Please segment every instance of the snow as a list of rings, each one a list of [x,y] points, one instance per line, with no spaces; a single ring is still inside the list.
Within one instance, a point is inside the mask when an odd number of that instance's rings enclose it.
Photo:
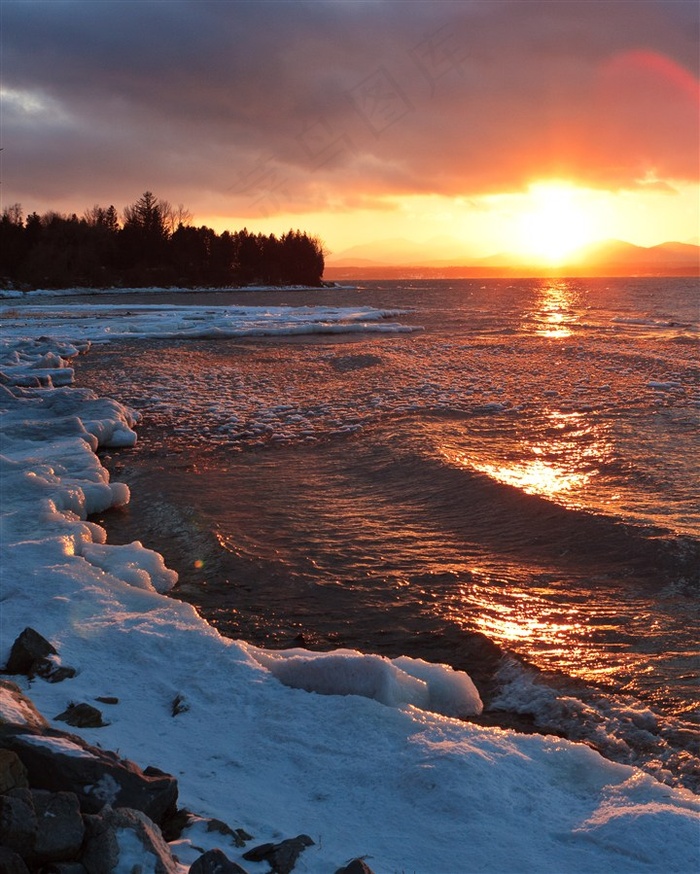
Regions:
[[[131,829],[116,829],[116,840],[119,851],[119,862],[120,870],[127,872],[138,871],[142,874],[158,874],[158,861],[153,854],[145,850],[135,831]]]
[[[35,712],[31,708],[23,697],[12,689],[0,684],[0,722],[6,722],[18,725],[25,725],[29,726],[43,724],[42,718]]]
[[[220,637],[189,605],[163,595],[175,578],[156,554],[139,543],[109,546],[103,528],[87,519],[88,514],[129,500],[127,485],[111,483],[94,450],[99,446],[130,445],[137,417],[121,405],[66,384],[67,363],[92,340],[118,336],[125,315],[82,306],[73,313],[23,316],[30,307],[14,310],[0,353],[2,450],[2,637],[0,663],[6,663],[13,640],[29,625],[49,639],[77,676],[56,684],[16,678],[49,722],[71,703],[115,696],[106,727],[80,730],[83,737],[143,766],[153,764],[178,778],[181,804],[201,817],[215,817],[254,836],[251,846],[307,833],[316,841],[301,855],[296,871],[324,874],[361,855],[377,874],[405,871],[426,874],[608,872],[691,874],[699,865],[697,799],[686,790],[672,789],[631,767],[609,762],[585,745],[538,735],[526,736],[473,724],[456,717],[480,711],[478,695],[466,674],[414,659],[387,660],[348,650],[319,655],[302,650],[272,652]],[[129,336],[193,336],[222,325],[221,313],[202,317],[193,334],[192,308],[141,309]],[[327,308],[271,313],[269,323],[289,332],[339,326],[370,330],[386,317],[358,311],[332,319]],[[175,843],[183,874],[207,838],[253,874],[266,866],[245,862],[230,837],[198,828]],[[241,310],[225,315],[228,335],[265,323],[267,315]],[[178,696],[183,705],[174,717],[172,704]],[[42,337],[55,329],[56,341]]]
[[[43,737],[27,735],[25,738],[26,742],[32,745],[44,748],[56,753],[76,758],[91,759],[96,758],[89,751],[65,738],[47,737]],[[117,785],[117,789],[121,788]]]

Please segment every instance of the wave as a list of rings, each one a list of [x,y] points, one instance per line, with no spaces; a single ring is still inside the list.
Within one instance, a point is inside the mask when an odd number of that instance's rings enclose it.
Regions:
[[[677,579],[697,580],[700,566],[700,543],[692,537],[676,537],[664,528],[631,523],[611,515],[571,507],[502,482],[478,469],[449,463],[413,433],[404,443],[398,433],[383,439],[374,431],[371,442],[363,451],[355,441],[353,455],[357,471],[364,470],[367,500],[379,500],[407,519],[408,524],[440,529],[465,546],[468,555],[474,547],[501,556],[509,556],[543,566],[588,572],[603,567],[607,576],[614,571],[623,579],[632,575],[637,583],[642,579],[664,583]]]

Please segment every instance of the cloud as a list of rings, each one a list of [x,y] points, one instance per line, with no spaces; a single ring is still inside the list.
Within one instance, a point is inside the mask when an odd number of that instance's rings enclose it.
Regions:
[[[267,212],[380,205],[387,195],[442,193],[463,196],[521,189],[534,179],[557,175],[600,187],[633,188],[645,177],[685,181],[698,179],[697,7],[685,2],[599,0],[488,2],[353,2],[211,2],[195,0],[160,2],[18,2],[3,0],[4,81],[9,93],[3,100],[3,187],[5,202],[72,203],[77,210],[98,201],[122,206],[147,189],[201,212],[246,215]]]

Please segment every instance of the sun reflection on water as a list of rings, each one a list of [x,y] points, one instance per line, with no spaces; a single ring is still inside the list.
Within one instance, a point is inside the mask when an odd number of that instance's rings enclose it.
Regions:
[[[535,432],[523,433],[514,450],[510,433],[507,440],[499,440],[496,430],[491,437],[481,437],[476,446],[467,448],[450,443],[444,443],[439,446],[439,452],[449,463],[483,473],[499,482],[516,487],[526,493],[555,498],[567,495],[571,502],[576,493],[581,494],[599,472],[599,468],[611,457],[612,447],[603,427],[586,419],[584,414],[547,411]]]
[[[587,473],[577,473],[538,458],[509,466],[488,464],[474,465],[477,469],[503,483],[515,486],[530,494],[554,495],[560,492],[583,487],[589,480],[591,475]],[[533,452],[538,451],[533,446]]]
[[[560,604],[555,589],[535,590],[496,579],[489,573],[476,568],[471,571],[474,579],[472,585],[459,587],[448,605],[443,601],[443,609],[450,619],[458,625],[465,624],[507,647],[511,645],[522,653],[535,657],[539,654],[556,655],[558,660],[573,666],[584,661],[590,662],[590,654],[585,655],[585,643],[590,631],[585,615],[576,606]],[[586,674],[595,666],[587,663]]]
[[[536,289],[537,295],[533,310],[527,313],[527,317],[535,322],[534,332],[540,336],[555,339],[563,339],[573,335],[572,327],[578,323],[578,314],[574,308],[575,292],[570,283],[564,280],[546,280]],[[525,330],[531,330],[528,324]]]

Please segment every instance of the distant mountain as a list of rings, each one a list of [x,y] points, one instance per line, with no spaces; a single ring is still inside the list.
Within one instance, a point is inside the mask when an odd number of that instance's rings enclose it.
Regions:
[[[685,242],[669,242],[651,247],[647,251],[651,252],[658,251],[662,251],[666,257],[676,257],[678,260],[683,261],[693,258],[697,260],[700,247],[696,244]]]
[[[585,265],[592,267],[623,267],[631,269],[636,273],[657,273],[666,268],[686,268],[693,274],[697,274],[700,266],[700,246],[675,242],[669,242],[649,247],[642,247],[618,240],[607,240],[600,243],[593,244],[584,248],[571,260],[572,264]]]
[[[525,262],[507,253],[500,253],[484,258],[470,258],[465,256],[463,243],[455,239],[443,237],[419,245],[399,238],[353,247],[327,259],[326,278],[415,277],[465,277],[561,275],[671,275],[700,276],[700,246],[690,243],[668,242],[650,247],[643,247],[619,240],[604,240],[587,246],[577,251],[566,263],[553,266]]]
[[[357,245],[328,256],[325,261],[329,266],[338,267],[361,264],[381,266],[393,266],[422,264],[429,265],[443,261],[447,263],[471,263],[476,259],[468,257],[469,250],[462,240],[448,236],[437,236],[421,243],[404,238],[391,238],[378,240],[371,243]]]

